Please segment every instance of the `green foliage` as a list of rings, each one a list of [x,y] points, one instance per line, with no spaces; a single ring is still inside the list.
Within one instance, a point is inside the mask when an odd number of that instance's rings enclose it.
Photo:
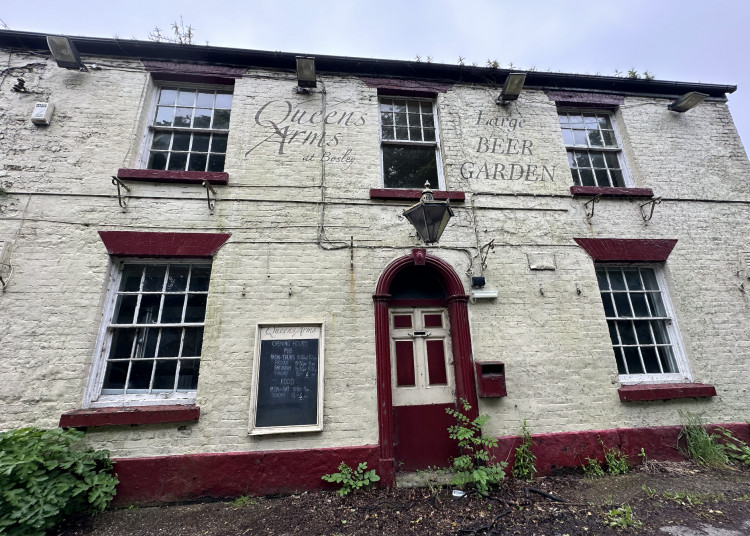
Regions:
[[[460,487],[471,483],[480,493],[486,493],[490,487],[502,481],[505,477],[504,469],[508,464],[504,462],[495,462],[489,450],[497,446],[497,439],[491,436],[482,435],[481,429],[489,419],[489,415],[481,415],[472,420],[465,414],[471,409],[471,405],[465,400],[461,398],[460,402],[463,408],[463,412],[452,408],[446,408],[446,412],[456,420],[456,424],[448,428],[449,437],[456,440],[462,454],[454,459],[452,469],[456,473],[451,481],[451,485]]]
[[[663,495],[664,498],[682,506],[692,506],[701,505],[706,501],[721,502],[725,501],[725,497],[723,493],[701,493],[684,491],[682,492],[664,492]]]
[[[653,499],[657,494],[656,490],[647,486],[647,485],[643,484],[641,489],[645,492],[649,499]]]
[[[683,423],[682,428],[678,437],[678,442],[684,437],[687,446],[686,450],[682,451],[685,456],[706,467],[726,467],[729,463],[729,459],[725,451],[724,446],[717,441],[719,437],[716,433],[709,434],[706,429],[701,414],[687,411],[680,411],[680,416]]]
[[[604,521],[606,525],[617,528],[626,529],[631,527],[636,528],[640,528],[643,523],[634,519],[632,509],[628,504],[625,504],[620,507],[612,509],[604,515]]]
[[[527,428],[526,420],[524,420],[522,427],[523,442],[515,451],[515,459],[512,471],[513,477],[525,481],[531,481],[537,472],[536,467],[536,457],[531,451],[532,441],[531,436]]]
[[[608,474],[613,475],[619,475],[628,473],[629,471],[628,457],[616,448],[607,449],[602,442],[602,446],[604,450],[604,460],[606,468]]]
[[[750,446],[742,440],[734,437],[730,430],[723,428],[719,428],[720,433],[724,436],[725,441],[723,447],[728,458],[735,462],[750,466]]]
[[[587,463],[583,464],[582,467],[585,476],[591,478],[600,477],[605,475],[604,469],[602,468],[601,464],[598,460],[590,458],[586,458]]]
[[[108,451],[74,450],[70,446],[83,438],[84,433],[75,430],[23,428],[0,433],[0,534],[15,535],[42,535],[65,517],[74,513],[103,511],[114,497],[117,478],[112,475],[112,467]]]
[[[236,498],[232,503],[233,506],[238,507],[256,506],[261,503],[262,498],[251,496],[253,495],[244,495]]]
[[[330,474],[323,475],[322,479],[328,482],[339,483],[343,486],[337,491],[342,497],[353,491],[356,491],[369,486],[373,483],[381,480],[374,469],[368,471],[366,462],[359,463],[356,469],[352,470],[346,463],[342,462],[338,465],[339,472]]]

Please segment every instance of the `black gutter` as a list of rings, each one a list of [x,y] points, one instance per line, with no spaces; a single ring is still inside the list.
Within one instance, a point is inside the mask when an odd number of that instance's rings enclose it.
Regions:
[[[81,55],[86,55],[197,63],[278,70],[294,72],[296,67],[295,58],[300,55],[312,56],[308,53],[302,54],[195,45],[183,45],[124,39],[112,39],[70,36]],[[315,55],[317,73],[428,80],[444,82],[475,83],[485,85],[501,85],[511,70],[446,64],[321,55]],[[531,71],[526,71],[526,88],[591,91],[673,98],[691,91],[706,93],[713,99],[726,100],[726,94],[734,92],[738,86],[681,82]],[[46,34],[0,30],[0,47],[48,53]]]

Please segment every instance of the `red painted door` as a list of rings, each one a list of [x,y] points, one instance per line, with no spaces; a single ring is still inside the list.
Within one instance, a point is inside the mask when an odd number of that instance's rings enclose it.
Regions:
[[[447,309],[438,307],[409,307],[390,309],[391,358],[392,356],[391,373],[394,420],[394,451],[398,470],[411,471],[433,466],[445,467],[457,453],[456,441],[448,438],[447,428],[453,423],[453,419],[445,413],[445,408],[455,406],[455,383],[451,356],[449,320]]]

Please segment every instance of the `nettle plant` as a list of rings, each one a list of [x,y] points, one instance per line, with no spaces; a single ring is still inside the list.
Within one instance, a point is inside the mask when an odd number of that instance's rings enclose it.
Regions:
[[[338,467],[339,472],[323,475],[321,478],[325,481],[335,483],[340,483],[342,487],[338,491],[339,495],[344,496],[354,491],[369,487],[371,484],[380,480],[374,469],[367,470],[367,462],[360,462],[355,470],[342,461]]]
[[[0,433],[0,533],[14,536],[43,535],[68,515],[85,512],[101,512],[107,507],[115,495],[115,490],[118,480],[112,473],[112,464],[107,450],[76,450],[71,446],[83,438],[84,433],[76,430],[22,428]]]
[[[461,455],[453,459],[453,470],[455,474],[451,481],[451,485],[460,487],[470,483],[481,493],[486,493],[490,487],[504,480],[507,462],[496,462],[489,449],[497,447],[497,439],[491,436],[483,435],[481,429],[489,420],[489,415],[481,415],[472,420],[465,414],[470,411],[471,405],[464,399],[459,399],[464,412],[451,408],[446,408],[446,412],[456,420],[456,424],[448,428],[449,437],[458,441]]]

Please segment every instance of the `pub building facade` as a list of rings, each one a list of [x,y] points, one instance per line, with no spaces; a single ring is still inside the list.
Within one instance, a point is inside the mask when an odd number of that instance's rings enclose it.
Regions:
[[[643,447],[649,458],[674,459],[682,411],[694,412],[748,440],[750,324],[750,165],[726,104],[734,86],[472,67],[0,31],[4,77],[0,81],[0,213],[1,429],[29,426],[85,428],[87,446],[110,449],[119,476],[118,501],[135,503],[321,488],[321,475],[364,460],[391,486],[400,472],[447,464],[457,454],[445,409],[467,401],[470,415],[489,414],[484,432],[498,437],[497,459],[510,461],[524,420],[532,434],[540,473],[578,466],[601,453],[600,440],[635,459]]]

